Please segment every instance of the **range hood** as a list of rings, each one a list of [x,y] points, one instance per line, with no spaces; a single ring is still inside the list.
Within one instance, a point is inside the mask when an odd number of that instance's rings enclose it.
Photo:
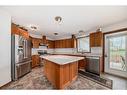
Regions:
[[[39,46],[48,46],[46,38],[46,36],[42,36],[42,39],[40,43],[39,42]]]
[[[48,46],[48,44],[46,44],[40,43],[39,46]]]

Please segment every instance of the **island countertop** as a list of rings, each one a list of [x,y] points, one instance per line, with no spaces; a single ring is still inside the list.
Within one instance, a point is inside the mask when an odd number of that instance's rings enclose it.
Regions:
[[[77,61],[84,59],[84,57],[71,56],[61,55],[48,55],[44,56],[39,56],[42,58],[50,61],[60,65],[64,65],[67,64]]]

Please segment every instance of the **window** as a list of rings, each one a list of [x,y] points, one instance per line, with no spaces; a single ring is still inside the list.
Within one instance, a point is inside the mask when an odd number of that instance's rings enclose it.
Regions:
[[[87,37],[78,38],[77,40],[78,48],[78,52],[90,52],[90,45],[89,47],[90,43],[89,40],[89,36],[85,36]]]

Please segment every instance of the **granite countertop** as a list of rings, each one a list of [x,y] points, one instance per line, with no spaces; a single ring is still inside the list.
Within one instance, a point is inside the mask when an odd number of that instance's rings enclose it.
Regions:
[[[46,56],[40,56],[40,57],[55,63],[61,65],[69,64],[70,63],[84,59],[84,57],[71,56],[61,55],[48,55]]]
[[[59,55],[72,55],[73,57],[73,55],[77,56],[86,57],[102,57],[102,54],[87,53],[82,54],[80,53],[73,53],[75,54],[71,53],[54,53],[52,54]]]

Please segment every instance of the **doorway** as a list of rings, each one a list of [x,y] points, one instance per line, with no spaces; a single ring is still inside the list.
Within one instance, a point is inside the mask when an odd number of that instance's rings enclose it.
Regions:
[[[105,72],[108,73],[116,75],[123,77],[126,77],[127,79],[127,31],[123,31],[125,32],[114,33],[108,34],[105,35]]]

